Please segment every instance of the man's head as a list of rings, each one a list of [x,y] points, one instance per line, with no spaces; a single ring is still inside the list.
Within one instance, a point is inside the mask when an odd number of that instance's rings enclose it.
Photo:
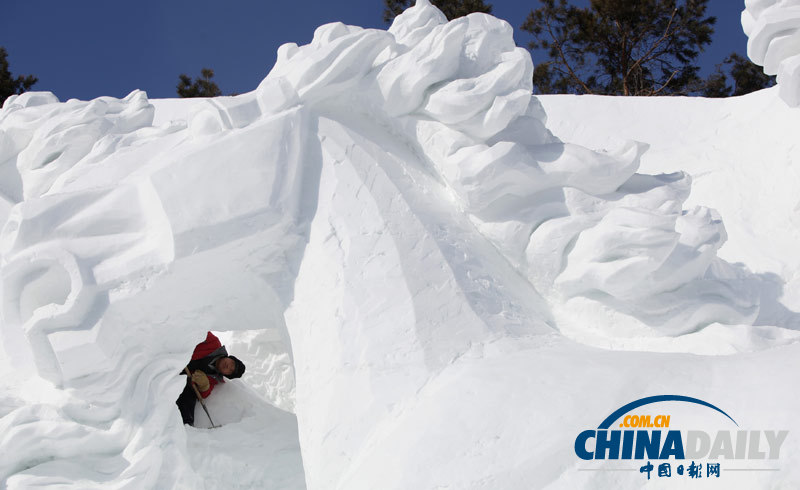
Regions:
[[[245,365],[237,358],[233,356],[225,356],[216,361],[216,367],[218,371],[229,379],[233,379],[241,377],[245,371]]]

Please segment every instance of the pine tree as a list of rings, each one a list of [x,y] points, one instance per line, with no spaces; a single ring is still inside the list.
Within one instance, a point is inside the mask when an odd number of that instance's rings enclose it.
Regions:
[[[581,8],[567,4],[567,0],[539,0],[541,6],[529,14],[522,28],[536,38],[529,45],[530,49],[546,49],[549,56],[549,63],[538,64],[534,77],[537,91],[544,94],[552,90],[582,94],[635,95],[684,94],[701,89],[703,82],[698,75],[699,67],[694,63],[699,54],[711,40],[715,18],[705,16],[708,0],[590,0],[589,7]]]
[[[728,97],[731,93],[731,87],[727,85],[727,78],[721,67],[721,64],[716,66],[715,71],[707,79],[702,92],[703,97],[716,98]]]
[[[179,75],[179,83],[177,86],[177,93],[181,98],[198,97],[213,97],[223,95],[217,84],[211,80],[214,75],[214,70],[204,67],[201,71],[201,76],[194,80],[186,74]]]
[[[474,12],[491,13],[492,8],[492,4],[486,4],[481,0],[431,0],[431,3],[441,10],[449,21],[450,20],[467,15]],[[385,8],[383,18],[386,23],[390,22],[412,4],[416,0],[384,0]]]
[[[725,63],[731,64],[730,74],[734,82],[734,89],[732,95],[736,96],[745,94],[773,86],[776,82],[775,76],[769,76],[764,73],[762,68],[737,53],[732,53],[726,58]]]
[[[748,59],[734,52],[729,55],[723,62],[716,66],[716,70],[707,79],[703,93],[704,97],[725,97],[742,95],[773,86],[776,82],[775,77],[766,75],[760,66],[753,63]],[[723,65],[729,65],[730,77],[734,83],[733,87],[727,85],[727,77],[722,69]]]
[[[1,108],[6,99],[12,95],[20,94],[30,89],[39,79],[32,75],[12,77],[7,59],[8,54],[5,48],[0,45],[0,106]]]

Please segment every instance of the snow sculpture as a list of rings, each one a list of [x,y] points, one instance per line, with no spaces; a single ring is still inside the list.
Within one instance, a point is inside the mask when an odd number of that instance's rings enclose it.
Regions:
[[[304,102],[342,95],[347,82],[372,96],[362,111],[376,113],[397,132],[418,143],[425,156],[450,187],[478,226],[544,295],[555,289],[564,297],[587,296],[636,317],[645,324],[670,335],[686,333],[713,322],[748,323],[758,312],[756,293],[745,289],[734,292],[725,284],[738,274],[714,257],[726,237],[723,225],[710,209],[681,210],[691,184],[687,175],[650,177],[635,174],[643,147],[629,142],[607,155],[557,141],[545,128],[545,115],[530,95],[532,65],[527,53],[513,44],[511,27],[489,16],[473,15],[447,23],[437,10],[423,1],[398,17],[388,32],[366,31],[337,24],[321,27],[308,47],[284,46],[278,62],[266,81],[287,80]],[[374,79],[363,74],[376,65]],[[364,107],[364,102],[350,101],[350,107]],[[614,244],[623,231],[624,243]],[[677,306],[665,310],[664,302]]]
[[[291,409],[294,385],[290,351],[282,313],[288,305],[314,196],[307,197],[305,173],[315,167],[303,163],[306,133],[297,110],[261,119],[259,93],[247,94],[223,105],[212,100],[195,106],[187,122],[152,127],[154,108],[141,91],[120,100],[108,98],[59,104],[51,95],[25,94],[7,103],[0,117],[5,163],[16,169],[17,188],[7,194],[22,201],[11,209],[0,239],[2,259],[2,345],[23,380],[35,374],[51,383],[66,409],[51,407],[52,389],[32,394],[3,419],[4,442],[19,449],[0,464],[0,477],[24,488],[46,480],[49,473],[79,472],[86,457],[108,472],[96,475],[96,481],[136,479],[138,488],[171,488],[179,483],[197,488],[182,452],[173,445],[178,430],[171,401],[181,380],[176,374],[205,329],[257,331],[248,342],[260,359],[253,365],[256,384],[267,379],[272,385],[261,393],[277,404]],[[27,430],[46,432],[52,424],[64,428],[39,441],[26,441]],[[241,145],[234,149],[220,139],[221,133],[246,126],[236,134]]]
[[[370,460],[393,449],[391,415],[408,415],[401,422],[420,425],[414,402],[428,382],[456,363],[552,341],[572,300],[593,302],[612,336],[618,314],[664,337],[695,331],[712,322],[748,324],[759,310],[755,292],[735,286],[740,273],[715,256],[726,235],[719,217],[706,208],[682,210],[691,182],[684,174],[650,176],[636,173],[645,145],[628,142],[605,154],[560,141],[547,130],[544,110],[531,93],[532,62],[527,52],[515,46],[508,23],[477,13],[450,22],[426,0],[420,0],[383,32],[335,23],[318,28],[309,46],[282,45],[275,67],[253,93],[192,102],[185,120],[154,127],[157,104],[138,91],[123,99],[57,102],[51,94],[27,94],[9,100],[0,114],[0,169],[13,177],[0,191],[11,207],[0,238],[2,261],[2,343],[19,372],[49,381],[45,394],[28,393],[0,420],[0,434],[16,451],[0,463],[0,476],[19,488],[46,483],[52,474],[79,474],[97,488],[134,480],[137,488],[198,488],[181,445],[183,431],[172,402],[183,382],[175,375],[205,329],[247,330],[281,362],[256,364],[248,372],[274,403],[296,410],[310,488],[369,488]],[[52,438],[34,443],[25,433],[51,433]],[[87,478],[81,470],[88,460],[99,470]]]
[[[747,53],[752,61],[764,67],[764,72],[769,75],[777,75],[780,97],[791,106],[800,106],[800,0],[745,0],[746,9],[742,13],[742,25],[745,33],[748,37]]]

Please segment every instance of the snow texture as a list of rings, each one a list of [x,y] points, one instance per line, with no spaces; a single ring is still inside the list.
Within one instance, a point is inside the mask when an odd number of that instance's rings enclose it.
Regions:
[[[8,99],[0,113],[0,272],[2,280],[0,427],[0,488],[288,488],[331,489],[536,488],[638,488],[643,481],[617,472],[580,472],[572,446],[575,435],[629,400],[652,394],[677,393],[713,399],[756,427],[797,429],[798,399],[781,391],[800,382],[797,366],[800,295],[796,211],[798,111],[776,104],[775,90],[728,101],[657,99],[645,101],[599,97],[532,97],[530,54],[514,45],[511,25],[488,15],[474,14],[450,22],[426,0],[420,0],[383,31],[332,23],[318,28],[310,45],[282,45],[274,68],[253,93],[212,99],[151,101],[139,90],[124,98],[60,102],[49,93],[27,93]],[[185,379],[177,375],[207,330],[214,330],[249,367],[244,377],[218,387],[207,402],[221,429],[184,428],[174,403]],[[744,487],[800,481],[800,468],[786,464],[781,473],[747,473],[736,481]],[[790,437],[783,450],[784,463],[800,455],[800,443]],[[685,169],[716,176],[695,184]],[[737,239],[725,248],[729,216]],[[769,195],[764,204],[747,196],[754,191]],[[198,404],[198,426],[207,421]]]
[[[776,75],[781,97],[788,105],[795,107],[800,105],[800,0],[745,0],[746,9],[742,13],[742,23],[745,33],[748,37],[747,54],[753,62],[763,66],[765,74]]]

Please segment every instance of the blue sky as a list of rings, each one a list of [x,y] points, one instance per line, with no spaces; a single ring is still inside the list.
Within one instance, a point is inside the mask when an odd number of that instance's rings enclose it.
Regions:
[[[12,74],[35,74],[40,79],[33,89],[53,91],[62,101],[70,98],[89,99],[105,95],[121,97],[136,89],[145,90],[151,98],[174,97],[179,74],[198,75],[202,66],[214,69],[217,82],[225,94],[252,91],[274,65],[276,48],[286,42],[309,43],[316,27],[333,21],[373,28],[388,28],[382,20],[383,4],[381,0],[300,1],[260,0],[139,0],[135,2],[116,0],[3,0],[0,9],[0,46],[7,48]],[[745,54],[747,40],[741,29],[740,18],[745,0],[709,0],[709,14],[717,17],[714,41],[699,58],[705,75],[731,51]],[[527,14],[539,4],[534,0],[487,0],[493,7],[493,14],[513,24],[517,44],[524,46],[531,39],[529,34],[519,29]],[[542,60],[533,55],[534,64]]]

